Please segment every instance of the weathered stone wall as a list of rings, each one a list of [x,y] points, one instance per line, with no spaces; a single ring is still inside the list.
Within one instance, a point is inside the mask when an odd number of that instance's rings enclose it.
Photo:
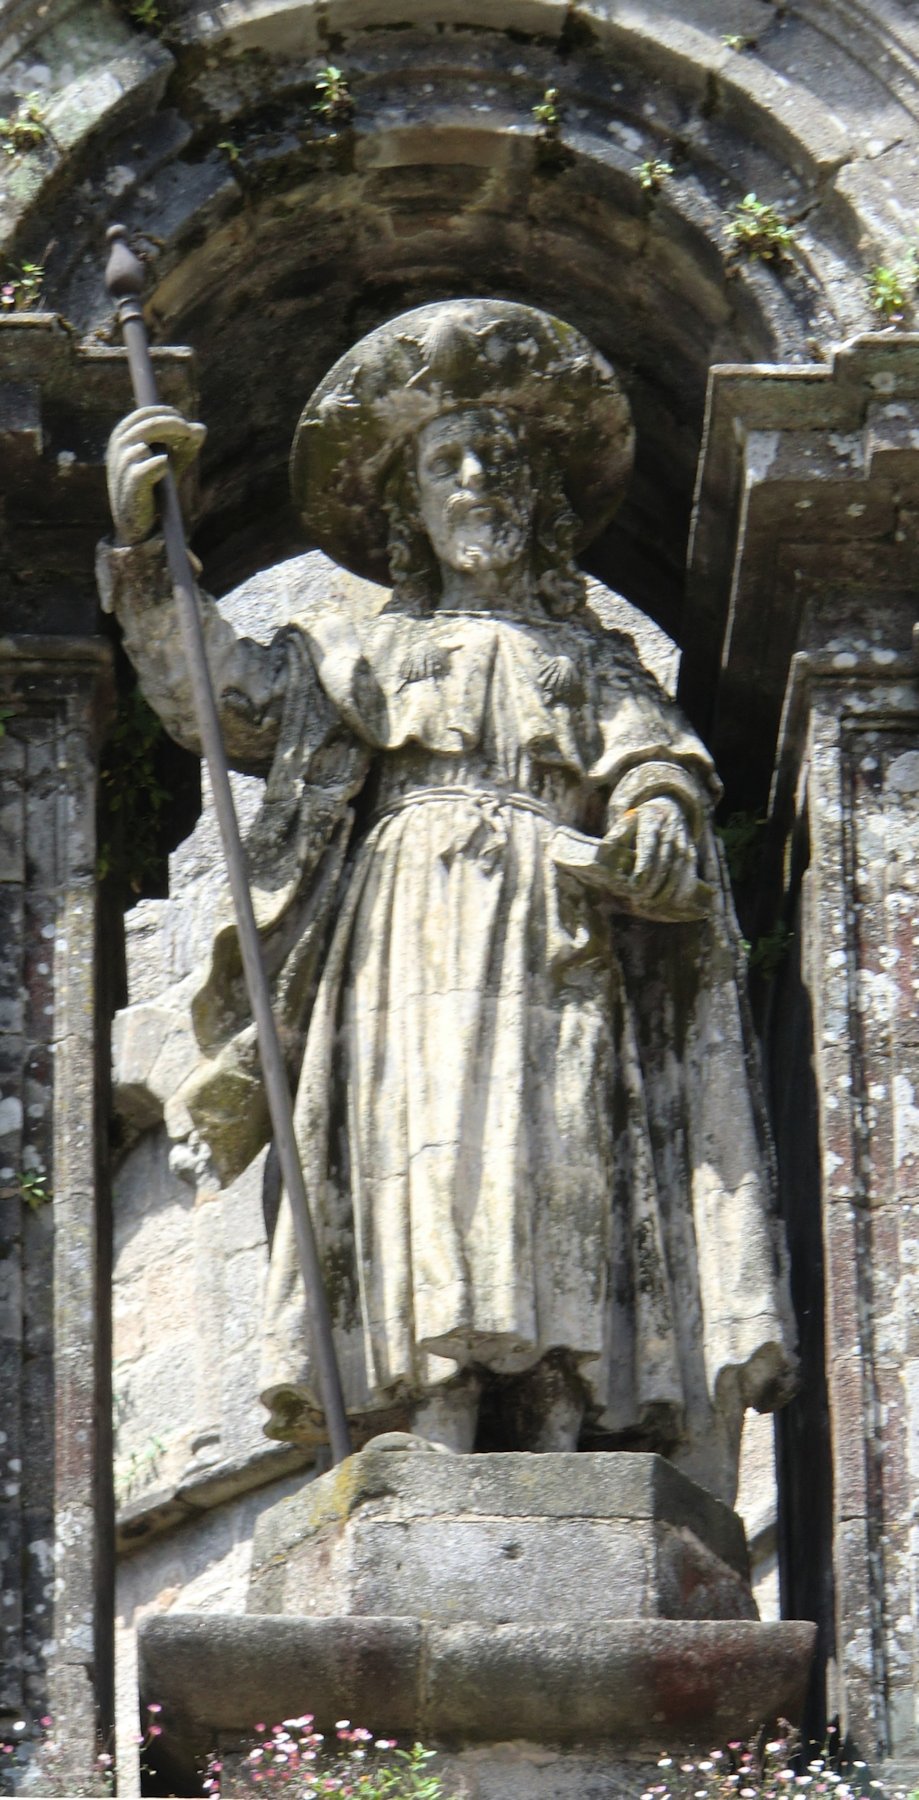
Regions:
[[[105,648],[64,639],[18,644],[0,638],[0,793],[0,1251],[0,1544],[2,1551],[0,1630],[0,1718],[50,1707],[69,1729],[72,1768],[86,1767],[95,1748],[94,1693],[107,1670],[105,1604],[95,1582],[95,1561],[106,1535],[105,1489],[99,1482],[99,1406],[108,1393],[107,1340],[99,1328],[99,1297],[108,1274],[96,1207],[99,1155],[95,1085],[98,1022],[95,857],[95,766],[109,670]]]

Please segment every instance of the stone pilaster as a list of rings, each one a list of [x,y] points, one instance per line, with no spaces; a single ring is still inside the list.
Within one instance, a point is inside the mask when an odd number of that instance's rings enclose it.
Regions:
[[[106,1277],[98,1211],[97,1068],[96,753],[108,699],[110,657],[106,645],[82,638],[0,638],[0,1007],[0,1359],[0,1518],[4,1561],[0,1709],[29,1722],[50,1712],[73,1776],[88,1771],[95,1753],[99,1673],[110,1655],[98,1574],[108,1526],[107,1372],[100,1284]]]
[[[105,976],[118,956],[100,954],[95,834],[97,753],[111,702],[111,648],[99,629],[93,550],[108,526],[103,460],[108,433],[130,401],[125,354],[118,348],[80,345],[54,314],[13,313],[0,318],[0,622],[0,913],[0,1736],[21,1719],[26,1749],[41,1732],[35,1723],[50,1714],[56,1752],[43,1754],[42,1793],[83,1791],[111,1713],[113,1580],[109,1371],[109,1222],[105,1191],[108,1002]],[[189,406],[189,353],[164,352],[156,358],[168,399]]]
[[[909,646],[909,602],[888,595],[882,612],[867,607],[860,630],[850,622],[832,632],[833,649],[812,650],[798,659],[793,686],[799,725],[787,749],[786,769],[797,776],[799,814],[811,845],[799,916],[805,988],[812,1008],[824,1263],[826,1366],[832,1469],[832,1557],[835,1582],[835,1668],[830,1695],[866,1753],[893,1758],[912,1776],[919,1765],[919,1659],[914,1630],[919,1563],[913,1519],[919,1436],[919,1337],[916,1324],[919,1239],[919,684]]]
[[[915,1326],[919,1228],[919,684],[912,636],[919,565],[919,338],[889,333],[852,342],[819,367],[714,370],[693,551],[683,692],[731,785],[730,806],[769,816],[760,930],[781,919],[791,946],[766,1007],[766,1052],[802,1353],[802,1392],[781,1418],[783,1610],[820,1622],[821,1691],[813,1695],[813,1730],[836,1711],[863,1755],[913,1784],[919,1769],[919,1659],[914,1632],[919,1574],[914,1498],[919,1461],[919,1340]]]

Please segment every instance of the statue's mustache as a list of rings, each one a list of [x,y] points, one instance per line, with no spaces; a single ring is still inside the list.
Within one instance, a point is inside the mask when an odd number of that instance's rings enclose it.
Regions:
[[[511,521],[515,516],[515,511],[503,498],[492,493],[480,494],[470,490],[459,490],[448,498],[444,509],[446,519],[451,522],[475,512],[485,511]]]

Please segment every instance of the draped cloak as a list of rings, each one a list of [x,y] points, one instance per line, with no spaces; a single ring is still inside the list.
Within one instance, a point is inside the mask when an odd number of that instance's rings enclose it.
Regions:
[[[265,649],[251,684],[238,653],[223,683],[213,615],[209,623],[222,712],[259,724],[267,660],[281,701],[262,806],[246,843],[256,911],[295,1095],[295,1121],[350,1414],[371,1431],[467,1364],[512,1376],[555,1349],[573,1354],[588,1394],[587,1442],[662,1448],[712,1490],[733,1498],[739,1425],[746,1404],[769,1410],[789,1395],[793,1371],[786,1281],[753,1051],[743,1000],[742,952],[710,819],[718,784],[703,746],[636,656],[631,640],[584,613],[565,621],[458,614],[352,616],[320,607],[296,619]],[[233,924],[227,912],[192,1011],[203,1058],[182,1096],[224,1180],[231,1180],[265,1142],[269,1130]],[[672,793],[692,826],[710,899],[701,918],[639,917],[585,887],[555,860],[562,831],[598,838],[644,798]],[[262,1369],[271,1436],[308,1439],[322,1434],[308,1328],[287,1197],[282,1197],[269,1274]]]
[[[381,618],[357,628],[333,615],[290,632],[288,699],[263,811],[248,846],[263,933],[298,1082],[294,1118],[332,1306],[348,1409],[361,1418],[428,1390],[467,1363],[512,1375],[558,1347],[574,1355],[589,1394],[591,1429],[615,1442],[721,1440],[742,1403],[767,1404],[784,1388],[786,1335],[768,1175],[739,991],[740,970],[706,813],[713,780],[705,751],[641,669],[625,641],[575,623],[516,622],[489,617]],[[708,918],[694,922],[640,920],[610,909],[553,864],[558,825],[599,833],[647,793],[672,791],[692,810],[713,895]],[[265,1324],[264,1382],[276,1433],[311,1431],[316,1391],[290,1212],[284,1200],[273,1245]],[[213,970],[194,1007],[201,1043],[234,1058],[240,1047],[226,1010],[236,935],[228,925],[216,940]],[[203,1135],[220,1154],[206,1078],[189,1105]],[[364,791],[363,829],[347,844],[358,783]]]

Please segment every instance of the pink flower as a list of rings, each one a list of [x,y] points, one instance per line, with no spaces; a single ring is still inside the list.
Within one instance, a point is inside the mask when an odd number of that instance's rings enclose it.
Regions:
[[[157,1715],[161,1713],[163,1709],[161,1703],[150,1703],[147,1707],[147,1712],[151,1714]]]
[[[40,1719],[40,1724],[46,1728],[51,1727],[53,1723],[53,1718],[49,1715],[45,1714]]]
[[[255,1724],[254,1728],[255,1732],[261,1734],[266,1730],[266,1726],[264,1722],[260,1722]]]
[[[397,1740],[393,1739],[381,1738],[375,1741],[374,1748],[381,1750],[388,1750],[397,1747]]]
[[[162,1735],[163,1727],[157,1724],[153,1724],[148,1727],[148,1735],[152,1738]]]

